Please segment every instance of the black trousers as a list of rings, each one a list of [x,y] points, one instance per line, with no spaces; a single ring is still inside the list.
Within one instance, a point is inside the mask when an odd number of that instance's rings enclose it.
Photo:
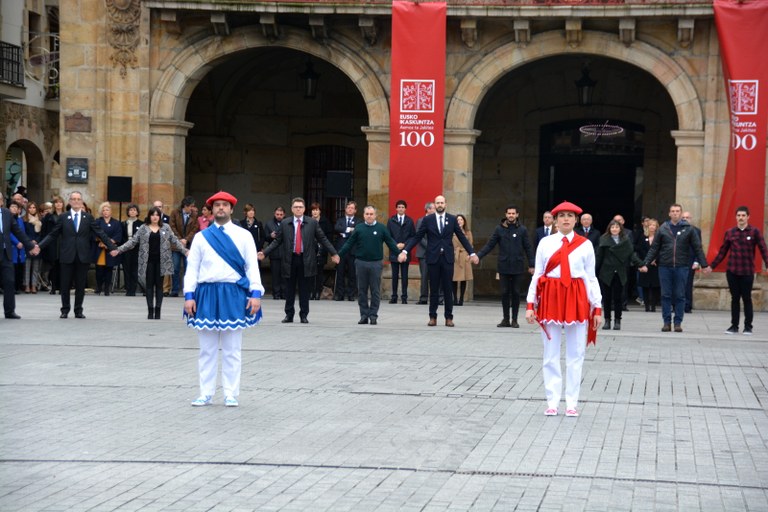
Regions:
[[[336,270],[335,297],[342,297],[354,298],[357,293],[357,284],[355,268],[355,257],[350,252],[342,256]]]
[[[503,317],[506,321],[510,319],[510,305],[512,312],[512,319],[517,321],[518,317],[520,298],[520,286],[522,279],[522,274],[499,274],[499,278],[501,289],[501,294],[503,313]]]
[[[744,323],[745,328],[752,328],[753,316],[753,307],[751,295],[752,288],[754,281],[754,275],[752,274],[743,276],[734,274],[727,270],[726,276],[731,296],[731,317],[732,315],[731,325],[738,328],[740,313],[740,301],[744,301],[744,314],[745,318]]]
[[[293,254],[291,262],[291,271],[284,290],[285,298],[285,312],[287,317],[293,318],[295,314],[295,298],[297,284],[299,291],[299,316],[302,318],[307,317],[309,312],[309,297],[310,279],[305,277],[303,255],[298,254]]]
[[[0,258],[0,279],[2,283],[4,312],[7,315],[15,312],[15,270],[14,265],[7,257],[6,253],[3,249]],[[0,239],[0,246],[2,245],[2,241]]]
[[[612,309],[615,309],[615,320],[621,321],[623,305],[623,296],[625,288],[621,283],[618,274],[614,274],[610,284],[606,284],[602,281],[599,281],[601,289],[604,318],[610,322],[612,315]]]
[[[74,262],[70,263],[60,263],[61,287],[61,313],[69,313],[71,308],[70,303],[70,287],[74,281],[75,299],[74,312],[77,314],[83,312],[83,303],[87,278],[87,274],[90,266],[90,262],[82,262],[76,257]]]
[[[138,282],[138,249],[133,249],[123,255],[123,261],[122,263],[123,267],[126,291],[126,296],[135,296]]]
[[[444,297],[444,302],[445,310],[444,315],[446,319],[453,319],[452,307],[453,308],[452,281],[454,269],[454,264],[442,261],[434,264],[428,264],[428,268],[430,287],[430,293],[429,314],[430,318],[436,318],[440,297],[440,289],[445,290]]]
[[[161,308],[163,299],[163,277],[161,274],[161,266],[160,261],[151,261],[147,261],[145,280],[146,286],[146,300],[148,308]]]
[[[408,280],[409,262],[400,263],[396,261],[391,263],[392,279],[392,298],[397,299],[398,285],[400,281],[402,284],[401,299],[407,299],[408,295]]]
[[[282,274],[282,257],[276,257],[274,258],[270,258],[270,263],[272,286],[272,295],[276,298],[282,298],[285,294],[285,286]]]

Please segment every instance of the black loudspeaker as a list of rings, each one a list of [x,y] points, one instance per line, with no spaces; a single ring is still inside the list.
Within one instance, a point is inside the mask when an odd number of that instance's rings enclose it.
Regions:
[[[352,185],[352,172],[348,171],[327,171],[326,178],[326,188],[325,193],[326,197],[336,197],[347,198],[353,196]]]
[[[132,194],[132,177],[108,176],[108,181],[107,200],[110,202],[127,203],[131,202]]]

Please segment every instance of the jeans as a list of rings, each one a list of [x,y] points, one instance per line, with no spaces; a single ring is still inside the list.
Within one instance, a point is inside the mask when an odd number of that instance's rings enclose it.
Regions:
[[[659,266],[659,276],[661,287],[661,293],[662,315],[664,324],[672,324],[672,309],[674,306],[674,325],[680,325],[683,321],[685,306],[685,291],[689,274],[689,267],[677,267]]]
[[[730,324],[738,329],[740,312],[740,300],[744,301],[744,315],[745,313],[744,327],[751,329],[753,320],[753,307],[751,295],[752,288],[754,281],[754,275],[736,275],[727,270],[726,275],[728,284],[731,295],[731,313],[732,319]]]
[[[378,312],[380,304],[380,297],[381,279],[383,267],[381,261],[376,261],[370,262],[357,259],[355,261],[358,296],[358,302],[361,318],[369,318],[376,319],[378,316]],[[370,289],[370,303],[367,297]]]
[[[180,286],[180,273],[182,261],[182,258],[186,264],[186,259],[181,252],[173,251],[172,255],[174,270],[173,268],[172,283],[171,294],[176,296],[179,292]]]

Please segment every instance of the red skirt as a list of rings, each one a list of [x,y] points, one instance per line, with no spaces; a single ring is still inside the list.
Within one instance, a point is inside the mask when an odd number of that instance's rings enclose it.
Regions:
[[[552,322],[560,324],[568,324],[576,322],[585,322],[589,320],[590,314],[590,306],[584,281],[580,278],[572,279],[569,287],[564,286],[560,279],[542,276],[537,283],[538,306],[537,311],[537,317],[540,322]]]

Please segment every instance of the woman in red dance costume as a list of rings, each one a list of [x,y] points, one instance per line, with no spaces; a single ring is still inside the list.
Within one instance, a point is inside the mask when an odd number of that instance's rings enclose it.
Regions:
[[[566,350],[566,384],[565,388],[566,416],[578,417],[578,402],[583,364],[587,342],[594,343],[597,331],[602,323],[601,295],[599,283],[595,274],[595,256],[593,245],[585,238],[573,232],[578,216],[583,210],[571,202],[563,202],[552,210],[559,233],[542,239],[537,248],[535,262],[535,269],[528,293],[526,319],[531,324],[537,321],[541,325],[544,352],[543,359],[543,374],[547,403],[546,416],[556,416],[562,392],[562,376],[560,359],[561,333],[565,332]]]

